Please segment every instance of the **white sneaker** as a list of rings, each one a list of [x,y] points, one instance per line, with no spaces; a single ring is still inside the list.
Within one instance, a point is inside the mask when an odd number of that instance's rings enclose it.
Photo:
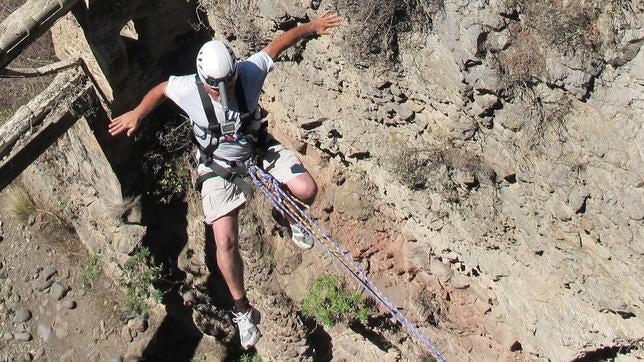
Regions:
[[[252,308],[245,313],[233,313],[234,317],[233,320],[238,326],[240,337],[241,345],[244,350],[252,348],[259,340],[262,335],[257,325],[261,322],[261,315],[259,311],[254,308]]]
[[[314,245],[314,239],[312,235],[302,227],[297,224],[290,224],[291,233],[291,237],[296,246],[302,249],[311,249]]]

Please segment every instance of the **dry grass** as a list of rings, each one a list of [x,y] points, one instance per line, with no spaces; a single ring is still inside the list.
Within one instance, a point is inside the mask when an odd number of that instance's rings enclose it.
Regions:
[[[39,207],[31,196],[22,187],[14,186],[9,189],[8,198],[8,207],[10,215],[20,224],[27,225],[34,222],[41,226],[51,226],[51,232],[56,232],[56,230],[72,230],[72,226],[68,219],[64,215],[64,207]]]
[[[498,61],[503,70],[503,80],[507,87],[510,88],[518,84],[522,85],[532,83],[544,78],[546,72],[546,68],[544,52],[539,42],[532,33],[523,30],[516,35],[512,46],[505,51],[499,54]]]
[[[528,27],[533,29],[546,43],[552,45],[565,54],[577,53],[586,50],[596,50],[600,43],[599,34],[597,30],[597,19],[599,15],[599,9],[589,2],[581,1],[564,2],[563,0],[546,0],[542,1],[524,1],[523,5],[526,22]]]
[[[486,166],[478,156],[453,148],[442,149],[434,147],[428,147],[421,149],[417,148],[397,150],[386,163],[399,182],[413,190],[426,190],[440,194],[447,201],[451,203],[458,203],[468,197],[470,190],[478,188],[480,184],[494,184],[496,176],[491,168]]]
[[[10,214],[14,217],[17,222],[23,225],[27,225],[30,217],[36,214],[36,207],[34,202],[27,192],[21,188],[14,187],[9,190],[9,205],[8,205]]]
[[[237,1],[231,0],[198,0],[199,7],[202,11],[213,14],[212,20],[216,23],[211,25],[223,35],[229,42],[237,39],[241,40],[248,45],[250,52],[258,51],[262,49],[269,40],[267,36],[262,30],[261,18],[255,15],[259,13],[256,0],[241,0]]]
[[[380,1],[370,0],[366,1],[356,0],[337,0],[335,6],[338,13],[346,20],[346,26],[344,30],[345,38],[344,40],[348,49],[345,53],[350,61],[356,65],[366,67],[373,65],[380,65],[391,66],[398,57],[399,49],[399,38],[402,33],[411,31],[426,32],[432,28],[432,19],[443,11],[444,5],[443,0],[390,0]]]
[[[540,95],[538,87],[521,87],[516,89],[517,95],[517,100],[526,104],[526,112],[520,116],[525,119],[525,125],[523,130],[527,136],[527,145],[529,149],[534,149],[538,147],[548,147],[546,136],[550,131],[554,134],[559,142],[565,142],[568,133],[566,127],[565,119],[572,107],[572,101],[570,96],[562,92],[558,98],[545,98]]]

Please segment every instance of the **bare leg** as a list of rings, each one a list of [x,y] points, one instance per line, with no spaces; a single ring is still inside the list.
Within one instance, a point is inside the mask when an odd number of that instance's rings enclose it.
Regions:
[[[229,214],[216,220],[212,225],[216,244],[216,255],[217,263],[232,296],[235,301],[245,297],[245,292],[243,276],[243,264],[238,246],[238,209]]]
[[[305,173],[298,176],[286,183],[286,185],[290,192],[299,199],[309,205],[313,203],[318,191],[317,185],[309,173]]]
[[[290,181],[286,183],[286,186],[293,195],[304,202],[309,205],[313,202],[317,192],[317,185],[310,175],[311,174],[306,173],[296,177]],[[287,215],[284,215],[287,222],[290,224],[291,238],[299,248],[305,249],[309,249],[314,246],[314,238],[300,226],[293,219]]]

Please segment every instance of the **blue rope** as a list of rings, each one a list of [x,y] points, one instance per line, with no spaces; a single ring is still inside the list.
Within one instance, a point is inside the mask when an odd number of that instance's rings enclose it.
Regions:
[[[329,256],[366,291],[394,317],[419,343],[439,361],[446,362],[446,360],[423,333],[406,318],[384,295],[360,267],[327,235],[287,192],[283,189],[281,184],[269,174],[257,166],[250,166],[249,173],[254,183],[277,209],[294,220],[315,238]],[[311,230],[317,231],[324,241],[318,239]],[[290,210],[294,209],[297,215]],[[327,244],[331,246],[330,250]]]

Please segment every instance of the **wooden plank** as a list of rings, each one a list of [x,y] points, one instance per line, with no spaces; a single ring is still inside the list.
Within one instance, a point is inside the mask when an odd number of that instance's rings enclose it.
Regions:
[[[23,50],[44,33],[54,24],[54,22],[67,13],[79,0],[28,0],[25,4],[8,16],[0,25],[0,69],[3,68],[19,55]]]
[[[97,97],[92,84],[79,71],[73,71],[75,73],[61,78],[33,100],[0,128],[0,156],[4,157],[0,161],[0,190],[7,186],[25,169],[73,125],[94,102]],[[58,93],[51,94],[50,90],[55,90],[60,83],[65,83],[62,88],[58,87]]]

